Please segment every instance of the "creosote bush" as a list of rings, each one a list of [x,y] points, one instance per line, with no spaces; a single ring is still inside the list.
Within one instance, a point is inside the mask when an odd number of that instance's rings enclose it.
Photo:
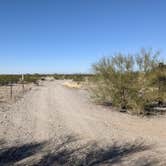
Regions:
[[[162,61],[162,64],[159,60],[159,52],[154,52],[151,50],[148,51],[144,49],[142,49],[139,54],[135,55],[130,54],[126,55],[120,53],[115,55],[116,56],[102,58],[99,62],[93,65],[93,70],[95,75],[92,80],[92,97],[98,102],[104,104],[110,104],[120,108],[120,110],[126,110],[132,113],[138,114],[145,113],[146,109],[150,107],[151,104],[155,102],[159,105],[164,104],[166,97],[166,66]]]

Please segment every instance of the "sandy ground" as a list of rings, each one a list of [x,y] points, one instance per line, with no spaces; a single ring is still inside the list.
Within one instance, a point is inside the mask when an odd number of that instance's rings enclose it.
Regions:
[[[18,100],[26,93],[34,86],[33,84],[29,83],[30,84],[25,84],[23,89],[23,85],[21,84],[13,84],[12,89],[12,97],[11,94],[11,87],[9,86],[0,86],[0,112],[4,111],[10,108],[10,106]]]
[[[7,111],[0,111],[0,165],[37,165],[35,166],[78,165],[82,166],[85,165],[117,165],[130,166],[161,165],[166,166],[166,117],[142,118],[117,112],[109,108],[96,105],[91,102],[85,90],[73,89],[63,86],[64,81],[46,81],[48,82],[43,82],[41,86],[35,87],[20,100],[13,104],[12,108]]]

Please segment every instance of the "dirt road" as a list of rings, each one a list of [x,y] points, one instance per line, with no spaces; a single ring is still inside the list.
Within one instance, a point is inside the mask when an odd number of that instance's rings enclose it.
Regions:
[[[41,86],[35,87],[29,92],[8,111],[0,113],[0,165],[39,165],[43,166],[70,165],[136,165],[140,166],[147,165],[166,165],[165,159],[166,159],[166,117],[159,117],[147,119],[116,112],[107,107],[97,106],[90,101],[86,91],[74,89],[70,89],[62,85],[63,81],[51,81],[49,82],[43,82]]]

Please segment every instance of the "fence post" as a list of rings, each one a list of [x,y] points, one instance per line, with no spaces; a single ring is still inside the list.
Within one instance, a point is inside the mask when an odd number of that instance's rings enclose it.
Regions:
[[[12,99],[13,95],[13,86],[11,82],[10,84],[10,99]]]
[[[24,81],[24,74],[22,74],[22,88],[23,94],[25,92]]]
[[[24,81],[22,81],[22,88],[23,94],[25,92]]]

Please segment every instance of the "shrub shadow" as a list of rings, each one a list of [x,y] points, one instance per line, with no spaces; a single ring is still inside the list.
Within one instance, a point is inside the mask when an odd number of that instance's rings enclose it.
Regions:
[[[46,142],[40,143],[30,143],[22,145],[15,146],[9,147],[5,147],[5,141],[1,140],[0,143],[1,148],[0,149],[0,166],[5,166],[12,165],[17,162],[29,157],[35,154],[40,151],[43,147],[45,143]]]
[[[100,148],[97,144],[98,143],[89,143],[85,145],[78,148],[73,149],[61,147],[61,145],[54,149],[54,151],[46,154],[35,166],[55,166],[53,165],[60,166],[62,165],[67,166],[71,166],[69,165],[76,166],[86,166],[111,165],[116,164],[121,165],[122,161],[129,156],[131,161],[132,156],[138,153],[151,149],[151,146],[146,145],[145,146],[143,142],[140,143],[136,141],[137,142],[131,143],[126,143],[122,145],[120,145],[116,142],[110,146],[108,146],[104,148]],[[138,158],[134,161],[131,162],[130,165],[136,166],[149,166],[153,165],[157,166],[158,162],[156,159],[152,158],[150,160],[149,156],[145,156],[147,157],[142,157]],[[65,144],[69,141],[66,141],[64,145],[67,145]]]
[[[64,139],[57,145],[55,145],[54,140],[50,140],[49,142],[35,143],[26,144],[21,146],[17,146],[0,148],[0,166],[18,165],[18,162],[30,157],[32,157],[32,159],[23,165],[34,166],[93,166],[108,165],[106,166],[113,165],[124,165],[124,161],[128,161],[126,165],[135,166],[146,166],[159,165],[159,161],[157,159],[150,157],[146,152],[147,156],[142,156],[138,157],[140,153],[142,153],[151,149],[152,146],[146,145],[142,142],[136,141],[132,143],[128,143],[120,144],[115,142],[109,146],[101,148],[98,144],[94,142],[90,142],[82,145],[76,146],[79,140],[76,137],[69,136]],[[40,159],[38,159],[34,156],[39,153],[42,154]],[[1,146],[4,147],[4,141],[0,141]]]

